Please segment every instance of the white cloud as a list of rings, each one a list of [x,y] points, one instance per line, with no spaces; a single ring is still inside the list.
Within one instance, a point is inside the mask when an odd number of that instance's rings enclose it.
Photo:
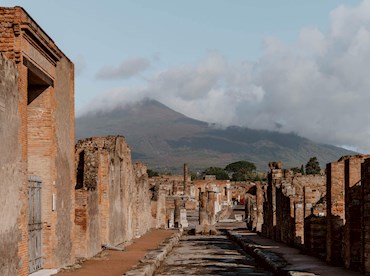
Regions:
[[[370,112],[368,106],[370,102],[370,78],[368,73],[370,61],[370,1],[366,0],[355,7],[341,6],[331,12],[328,31],[324,32],[314,28],[302,29],[295,45],[286,45],[277,38],[269,37],[264,40],[264,53],[257,62],[249,62],[231,63],[220,54],[212,53],[196,64],[170,68],[152,77],[144,87],[116,90],[110,93],[110,101],[114,103],[121,101],[129,102],[146,97],[154,98],[180,112],[197,119],[227,125],[235,124],[256,128],[293,132],[319,142],[358,148],[370,152]]]
[[[124,61],[117,67],[110,66],[106,66],[100,69],[98,73],[97,74],[97,78],[102,79],[127,79],[136,75],[144,71],[149,68],[150,64],[150,61],[145,58],[137,57],[135,58],[131,58]]]

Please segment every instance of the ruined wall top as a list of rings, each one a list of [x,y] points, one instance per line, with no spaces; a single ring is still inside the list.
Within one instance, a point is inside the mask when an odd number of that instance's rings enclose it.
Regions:
[[[78,141],[76,145],[76,150],[83,149],[83,148],[87,149],[94,150],[102,149],[111,152],[116,150],[121,151],[124,149],[120,148],[121,142],[127,146],[128,147],[124,137],[119,135],[115,136],[92,137],[84,139]]]
[[[270,169],[270,170],[277,169],[282,169],[283,165],[281,161],[276,161],[278,162],[269,162],[269,165],[268,165]]]
[[[15,59],[18,63],[20,60],[22,47],[24,47],[24,43],[20,43],[17,37],[25,37],[27,41],[31,41],[32,43],[37,45],[38,50],[44,52],[51,61],[56,62],[63,57],[67,58],[62,51],[58,48],[54,42],[33,19],[22,7],[17,6],[13,7],[0,7],[0,24],[3,28],[1,37],[15,41],[14,43],[7,43],[0,49],[11,59]]]
[[[337,162],[341,162],[349,159],[365,159],[370,157],[370,155],[368,154],[359,154],[355,155],[346,155],[339,158]]]

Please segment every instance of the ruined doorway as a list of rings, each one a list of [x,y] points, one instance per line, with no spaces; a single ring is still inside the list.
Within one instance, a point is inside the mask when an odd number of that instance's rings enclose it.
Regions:
[[[28,223],[29,241],[29,273],[32,273],[42,268],[42,228],[41,205],[41,191],[42,183],[40,177],[30,176],[28,182],[28,188],[29,210],[29,219]]]

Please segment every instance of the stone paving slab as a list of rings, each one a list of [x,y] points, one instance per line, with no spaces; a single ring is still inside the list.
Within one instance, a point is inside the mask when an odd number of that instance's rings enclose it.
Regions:
[[[265,261],[266,265],[278,275],[306,276],[313,275],[343,276],[354,275],[363,275],[363,274],[340,267],[334,267],[315,257],[303,254],[300,250],[258,235],[256,233],[245,230],[239,229],[235,231],[231,230],[227,231],[230,238],[241,244],[246,251],[251,253],[259,258],[260,260]]]

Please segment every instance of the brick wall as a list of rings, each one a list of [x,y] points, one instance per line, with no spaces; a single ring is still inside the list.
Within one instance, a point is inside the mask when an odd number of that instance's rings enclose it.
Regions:
[[[338,264],[342,263],[342,246],[344,218],[345,217],[344,210],[344,159],[340,159],[338,162],[334,162],[327,164],[326,171],[327,169],[327,225],[326,260],[331,263]]]

